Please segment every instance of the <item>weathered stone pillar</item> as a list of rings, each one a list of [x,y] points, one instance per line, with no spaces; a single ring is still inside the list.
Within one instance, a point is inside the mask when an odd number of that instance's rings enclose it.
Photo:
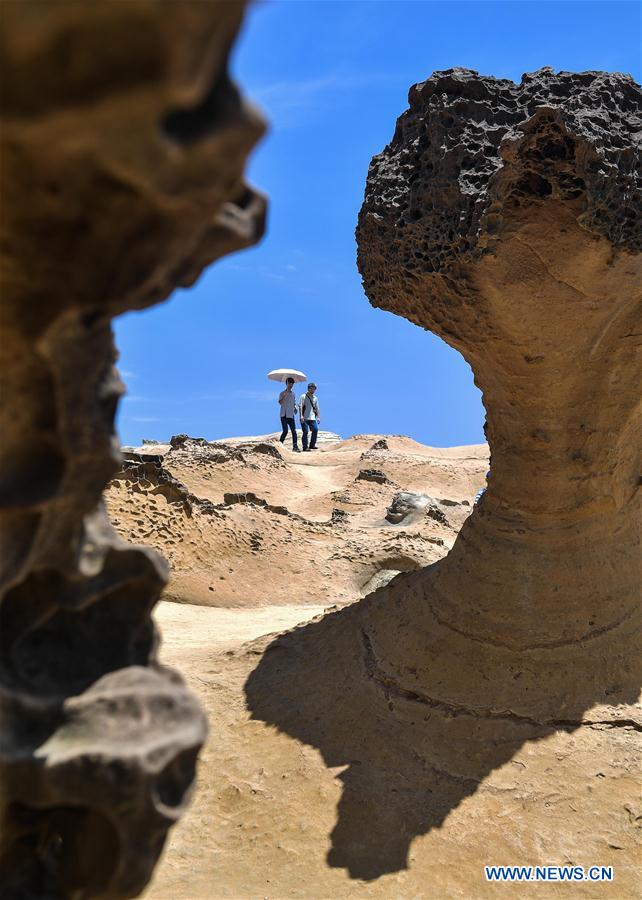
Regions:
[[[625,75],[559,73],[545,69],[525,77],[519,86],[459,70],[438,73],[410,90],[410,109],[400,117],[392,143],[372,161],[357,233],[364,286],[373,305],[396,312],[439,334],[469,360],[486,406],[492,469],[488,493],[460,534],[452,553],[430,574],[430,591],[443,623],[477,640],[517,649],[574,647],[614,631],[612,652],[619,656],[618,630],[627,632],[639,607],[640,566],[639,543],[640,360],[642,205],[639,138],[641,93],[637,85]]]
[[[399,118],[393,140],[371,163],[357,233],[359,266],[370,302],[438,333],[469,360],[484,397],[492,458],[489,491],[464,525],[449,555],[422,571],[404,574],[360,602],[274,640],[246,684],[253,715],[320,749],[328,766],[341,766],[344,787],[327,861],[366,881],[407,867],[412,839],[437,828],[448,832],[448,814],[521,752],[523,757],[509,791],[512,862],[529,845],[524,863],[574,858],[586,852],[590,862],[616,845],[622,884],[631,885],[635,842],[632,822],[622,814],[635,776],[634,749],[638,743],[640,667],[640,339],[642,283],[641,90],[627,75],[554,73],[545,68],[515,84],[459,70],[438,73],[410,90],[410,108]],[[538,797],[539,785],[564,757],[562,737],[583,749],[566,770],[576,779],[567,807],[568,823],[533,850],[533,840],[548,812]],[[458,858],[474,860],[475,874],[465,889],[477,896],[488,853],[478,819],[456,834]],[[597,758],[613,777],[601,791],[586,782],[586,762]],[[431,858],[432,892],[452,890],[454,872]],[[529,779],[529,804],[516,805],[522,779]],[[591,836],[583,841],[573,847],[574,833]],[[483,799],[468,808],[480,816]]]
[[[146,885],[170,827],[183,811],[206,730],[204,716],[178,676],[156,662],[157,634],[150,614],[168,575],[165,563],[154,551],[125,544],[108,524],[100,499],[103,486],[120,463],[113,421],[122,385],[116,372],[110,321],[117,314],[163,301],[176,287],[190,285],[214,258],[256,242],[263,229],[264,201],[243,183],[244,159],[264,129],[260,119],[244,104],[227,74],[227,58],[243,16],[244,3],[174,0],[80,3],[68,0],[5,3],[1,16],[2,339],[0,345],[2,367],[0,685],[2,740],[0,751],[0,892],[3,897],[131,897]]]

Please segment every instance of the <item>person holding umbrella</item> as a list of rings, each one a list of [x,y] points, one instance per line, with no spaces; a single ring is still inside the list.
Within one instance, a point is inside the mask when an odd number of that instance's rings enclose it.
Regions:
[[[292,434],[293,448],[293,452],[300,452],[297,440],[297,433],[295,423],[296,400],[293,390],[294,378],[287,378],[286,383],[286,389],[282,391],[279,395],[278,401],[280,405],[280,412],[282,431],[280,438],[281,444],[285,441],[289,428]]]
[[[294,383],[306,381],[307,376],[303,373],[296,370],[279,369],[268,373],[268,379],[286,384],[286,388],[279,395],[280,412],[282,431],[280,442],[284,444],[289,428],[292,434],[294,452],[300,452],[298,445],[296,428],[295,424],[296,400],[293,390]]]
[[[318,431],[318,424],[320,424],[320,415],[318,401],[315,393],[316,385],[312,381],[308,386],[307,392],[301,396],[299,404],[299,410],[302,428],[303,440],[303,452],[317,450],[316,444]],[[311,440],[308,448],[308,432],[311,431]]]

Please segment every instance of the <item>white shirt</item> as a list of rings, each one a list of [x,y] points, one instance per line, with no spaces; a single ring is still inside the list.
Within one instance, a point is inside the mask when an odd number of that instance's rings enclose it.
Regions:
[[[280,416],[288,418],[294,418],[296,407],[296,399],[292,390],[285,389],[279,396],[280,410]]]
[[[300,408],[303,420],[312,420],[316,418],[317,413],[315,411],[315,407],[318,411],[318,403],[315,393],[311,396],[306,392],[300,399]]]

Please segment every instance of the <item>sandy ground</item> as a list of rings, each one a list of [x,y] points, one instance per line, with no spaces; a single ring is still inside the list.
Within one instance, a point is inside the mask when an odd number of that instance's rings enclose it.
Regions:
[[[183,672],[193,669],[194,658],[202,658],[212,651],[228,650],[259,637],[288,630],[324,612],[324,607],[304,606],[270,606],[259,608],[242,609],[212,608],[162,601],[156,607],[155,618],[163,636],[162,646],[164,662],[171,658],[171,664],[180,667]]]
[[[340,825],[345,787],[341,777],[347,766],[327,764],[319,751],[253,718],[246,705],[244,686],[272,639],[261,635],[295,626],[322,611],[312,606],[221,609],[161,602],[155,615],[165,635],[161,659],[179,668],[199,698],[210,720],[210,735],[200,761],[197,785],[190,810],[173,830],[146,897],[158,900],[188,900],[310,898],[400,898],[406,900],[430,898],[559,897],[630,898],[639,896],[640,873],[635,866],[635,821],[642,815],[630,738],[589,728],[569,734],[561,732],[523,746],[508,763],[494,771],[451,811],[442,826],[412,840],[405,865],[369,881],[353,877],[331,857],[332,836]],[[614,883],[512,885],[487,883],[482,870],[485,865],[613,865]],[[601,834],[594,833],[596,808],[600,814]],[[397,820],[390,823],[391,840],[400,826]],[[372,836],[363,833],[361,840],[367,845]]]
[[[362,722],[351,700],[352,687],[330,672],[318,702],[319,722],[310,733],[328,728],[328,740],[303,740],[262,721],[251,700],[261,696],[261,665],[273,674],[310,646],[298,636],[326,624],[335,610],[357,610],[363,595],[401,573],[428,565],[449,551],[488,466],[486,446],[435,450],[401,437],[387,437],[388,450],[371,449],[379,436],[369,434],[342,441],[328,439],[316,455],[295,454],[279,445],[276,455],[265,452],[265,437],[227,441],[234,452],[160,447],[164,470],[185,486],[182,493],[153,479],[116,480],[107,492],[107,504],[117,528],[127,537],[151,543],[168,556],[174,573],[169,591],[154,613],[163,633],[160,660],[179,669],[207,712],[211,732],[201,755],[192,805],[172,833],[145,897],[157,900],[388,898],[494,898],[637,897],[639,893],[635,830],[642,818],[634,730],[598,725],[551,733],[496,756],[510,759],[473,783],[453,773],[457,766],[430,754],[380,781],[370,741],[385,755],[394,716],[430,718],[431,711],[410,701],[387,720]],[[614,866],[614,882],[524,885],[487,883],[483,865],[550,865]],[[420,492],[433,498],[432,513],[411,516],[394,526],[383,517],[399,490]],[[318,704],[310,667],[304,657],[293,669],[301,673],[291,717],[303,721]],[[250,491],[269,505],[231,501],[225,494]],[[363,468],[384,472],[384,484],[358,479]],[[452,719],[453,751],[462,734]],[[347,706],[354,726],[349,734],[344,727]],[[472,732],[467,737],[472,752],[478,742]],[[324,755],[316,746],[335,747]],[[423,776],[416,766],[430,765]]]

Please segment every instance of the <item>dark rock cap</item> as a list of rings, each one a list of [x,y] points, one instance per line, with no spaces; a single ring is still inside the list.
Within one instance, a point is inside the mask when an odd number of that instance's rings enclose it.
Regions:
[[[382,271],[402,268],[408,277],[437,273],[447,274],[459,263],[467,263],[490,247],[508,209],[546,196],[577,202],[577,218],[585,229],[607,237],[615,247],[638,252],[642,247],[642,168],[639,160],[642,143],[642,91],[630,75],[601,72],[570,73],[544,68],[524,76],[519,84],[458,68],[435,72],[428,80],[409,88],[409,108],[399,117],[391,143],[370,163],[364,201],[357,226],[358,264],[372,305],[385,307],[382,294],[395,288],[382,277]]]

